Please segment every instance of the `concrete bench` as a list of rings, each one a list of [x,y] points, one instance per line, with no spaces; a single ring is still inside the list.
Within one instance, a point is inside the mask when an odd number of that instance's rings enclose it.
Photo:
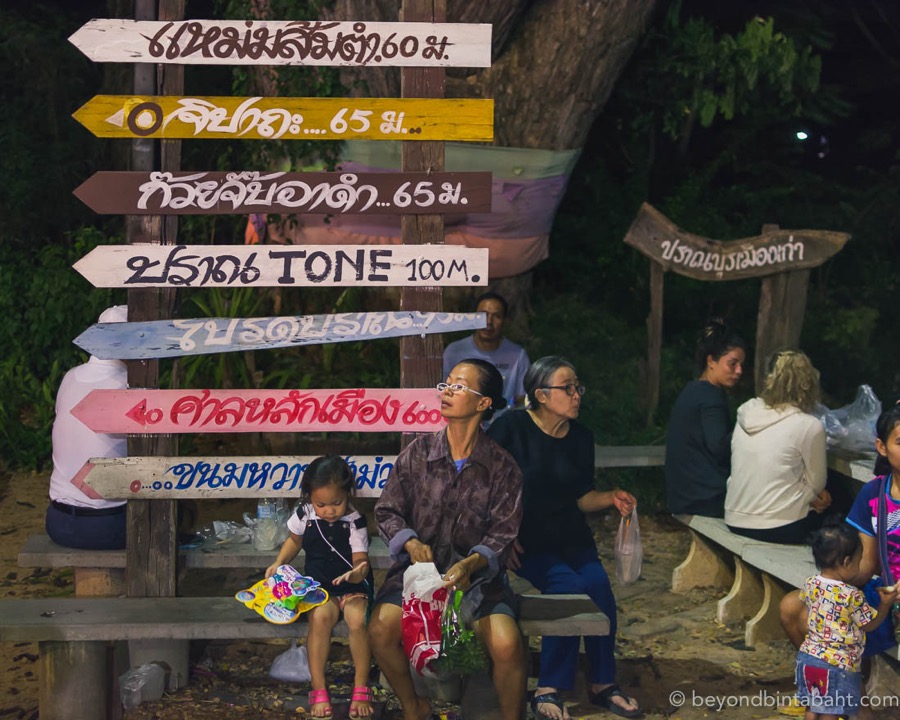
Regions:
[[[111,669],[107,665],[107,641],[137,640],[261,639],[306,637],[307,624],[301,620],[289,625],[273,625],[232,598],[167,597],[163,598],[73,598],[0,600],[0,642],[39,642],[40,716],[49,720],[106,717],[108,681]],[[520,595],[519,600],[519,626],[524,636],[556,635],[560,636],[609,635],[609,620],[586,595]],[[347,626],[342,621],[335,629],[335,636],[347,636]]]

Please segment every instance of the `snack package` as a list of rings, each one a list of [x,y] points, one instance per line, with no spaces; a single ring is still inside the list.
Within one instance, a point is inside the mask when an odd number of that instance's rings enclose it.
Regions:
[[[293,622],[303,613],[328,601],[328,594],[317,581],[300,573],[290,565],[280,565],[275,574],[254,584],[251,588],[237,592],[235,598],[273,624],[288,624]]]

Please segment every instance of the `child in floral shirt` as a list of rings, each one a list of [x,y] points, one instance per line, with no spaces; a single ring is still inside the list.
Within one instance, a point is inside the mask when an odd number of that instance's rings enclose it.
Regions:
[[[801,590],[801,598],[808,608],[808,635],[798,651],[796,674],[799,700],[806,709],[806,720],[816,720],[830,716],[857,715],[861,693],[861,662],[866,632],[874,630],[889,616],[891,606],[898,596],[896,587],[879,588],[880,602],[876,612],[866,601],[862,591],[850,583],[858,575],[863,546],[855,530],[845,523],[825,526],[815,534],[812,544],[813,555],[820,574],[808,579]]]

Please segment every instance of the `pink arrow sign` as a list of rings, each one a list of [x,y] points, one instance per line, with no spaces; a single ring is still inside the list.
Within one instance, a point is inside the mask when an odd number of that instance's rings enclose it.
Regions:
[[[445,426],[440,413],[440,397],[437,389],[419,389],[215,390],[136,390],[94,390],[72,409],[72,414],[95,432],[140,434],[145,433],[283,432],[361,431],[368,432],[400,431],[405,432],[433,432]]]

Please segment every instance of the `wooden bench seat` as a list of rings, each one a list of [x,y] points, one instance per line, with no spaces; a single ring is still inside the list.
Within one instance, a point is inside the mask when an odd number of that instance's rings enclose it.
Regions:
[[[107,686],[109,677],[107,641],[135,640],[265,639],[305,637],[309,625],[301,620],[288,625],[272,625],[233,598],[168,597],[164,598],[70,598],[0,600],[0,642],[38,642],[41,713],[49,718],[58,718],[94,720],[106,713],[98,713],[98,709],[107,707]],[[609,620],[586,595],[537,595],[519,595],[519,626],[524,636],[556,635],[560,636],[609,635]],[[463,697],[463,707],[469,706],[468,716],[479,717],[485,702],[483,689],[490,686],[488,678],[480,678],[472,684],[472,700]],[[347,626],[341,621],[333,632],[337,636],[347,636]],[[87,714],[71,708],[91,708]]]

